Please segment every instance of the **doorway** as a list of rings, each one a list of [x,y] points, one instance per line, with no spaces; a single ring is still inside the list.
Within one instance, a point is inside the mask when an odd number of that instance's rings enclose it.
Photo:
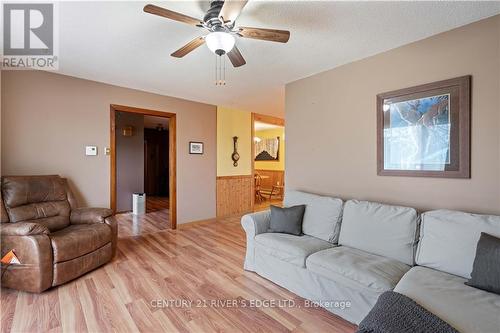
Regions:
[[[125,198],[116,194],[123,188],[122,176],[128,172],[132,175],[129,179],[133,182],[143,183],[137,187],[143,190],[133,190],[146,193],[146,198],[151,197],[151,201],[146,200],[146,213],[156,210],[168,208],[168,223],[171,229],[176,229],[176,141],[176,114],[112,104],[110,108],[110,140],[111,144],[110,183],[110,197],[111,209],[116,212],[130,207],[131,194],[124,190],[126,194]],[[134,138],[137,142],[134,147],[140,153],[136,154],[132,162],[123,163],[122,156],[118,156],[117,151],[121,146],[121,140],[125,137]],[[132,165],[140,159],[141,166],[130,169]],[[140,125],[134,126],[134,119],[140,119]],[[118,162],[120,167],[118,171]]]
[[[284,119],[270,116],[252,113],[252,173],[254,181],[253,186],[253,203],[254,211],[266,210],[271,205],[282,206],[285,188],[284,176],[285,168],[285,124]]]
[[[169,209],[169,167],[168,163],[169,159],[169,152],[168,145],[169,141],[168,126],[169,118],[144,115],[144,155],[144,192],[146,195],[146,213],[157,211]]]

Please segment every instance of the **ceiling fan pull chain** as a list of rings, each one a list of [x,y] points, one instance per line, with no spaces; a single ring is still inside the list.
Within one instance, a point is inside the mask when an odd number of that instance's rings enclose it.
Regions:
[[[220,56],[216,55],[215,56],[216,61],[215,64],[215,85],[218,86],[222,85],[222,61]]]
[[[226,62],[225,57],[217,55],[215,55],[215,60],[216,58],[215,65],[215,85],[218,86],[226,85]]]

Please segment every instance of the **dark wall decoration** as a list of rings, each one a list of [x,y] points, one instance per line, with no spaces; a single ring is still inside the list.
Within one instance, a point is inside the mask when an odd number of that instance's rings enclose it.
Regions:
[[[238,138],[239,137],[235,136],[233,138],[233,152],[231,156],[231,157],[233,161],[233,166],[236,167],[238,166],[238,161],[240,158],[240,156],[238,152],[237,151],[237,142]]]

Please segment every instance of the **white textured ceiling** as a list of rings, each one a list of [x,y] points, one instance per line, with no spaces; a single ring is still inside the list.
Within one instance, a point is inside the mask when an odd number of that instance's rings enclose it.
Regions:
[[[229,67],[226,74],[227,83],[226,87],[215,87],[214,82],[215,56],[204,45],[181,59],[173,58],[168,55],[195,37],[206,33],[201,29],[145,13],[141,10],[147,2],[60,2],[60,72],[72,76],[243,110],[282,116],[284,111],[284,85],[289,82],[460,26],[490,16],[500,13],[500,2],[341,2],[319,1],[259,1],[251,0],[237,21],[237,25],[291,30],[291,40],[286,44],[239,38],[236,43],[247,62],[245,66],[235,69]],[[154,4],[201,19],[209,3],[201,1],[162,1]]]

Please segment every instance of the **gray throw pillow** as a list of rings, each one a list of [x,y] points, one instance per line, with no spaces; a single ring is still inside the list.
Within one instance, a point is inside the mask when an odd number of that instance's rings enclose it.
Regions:
[[[303,217],[305,210],[306,205],[300,205],[284,208],[279,207],[271,205],[270,210],[271,208],[270,227],[267,232],[278,233],[283,233],[292,234],[297,236],[302,234],[302,225]]]
[[[476,254],[473,265],[473,269],[471,274],[471,278],[465,283],[466,285],[494,293],[500,294],[500,239],[489,234],[482,232],[477,245]]]

